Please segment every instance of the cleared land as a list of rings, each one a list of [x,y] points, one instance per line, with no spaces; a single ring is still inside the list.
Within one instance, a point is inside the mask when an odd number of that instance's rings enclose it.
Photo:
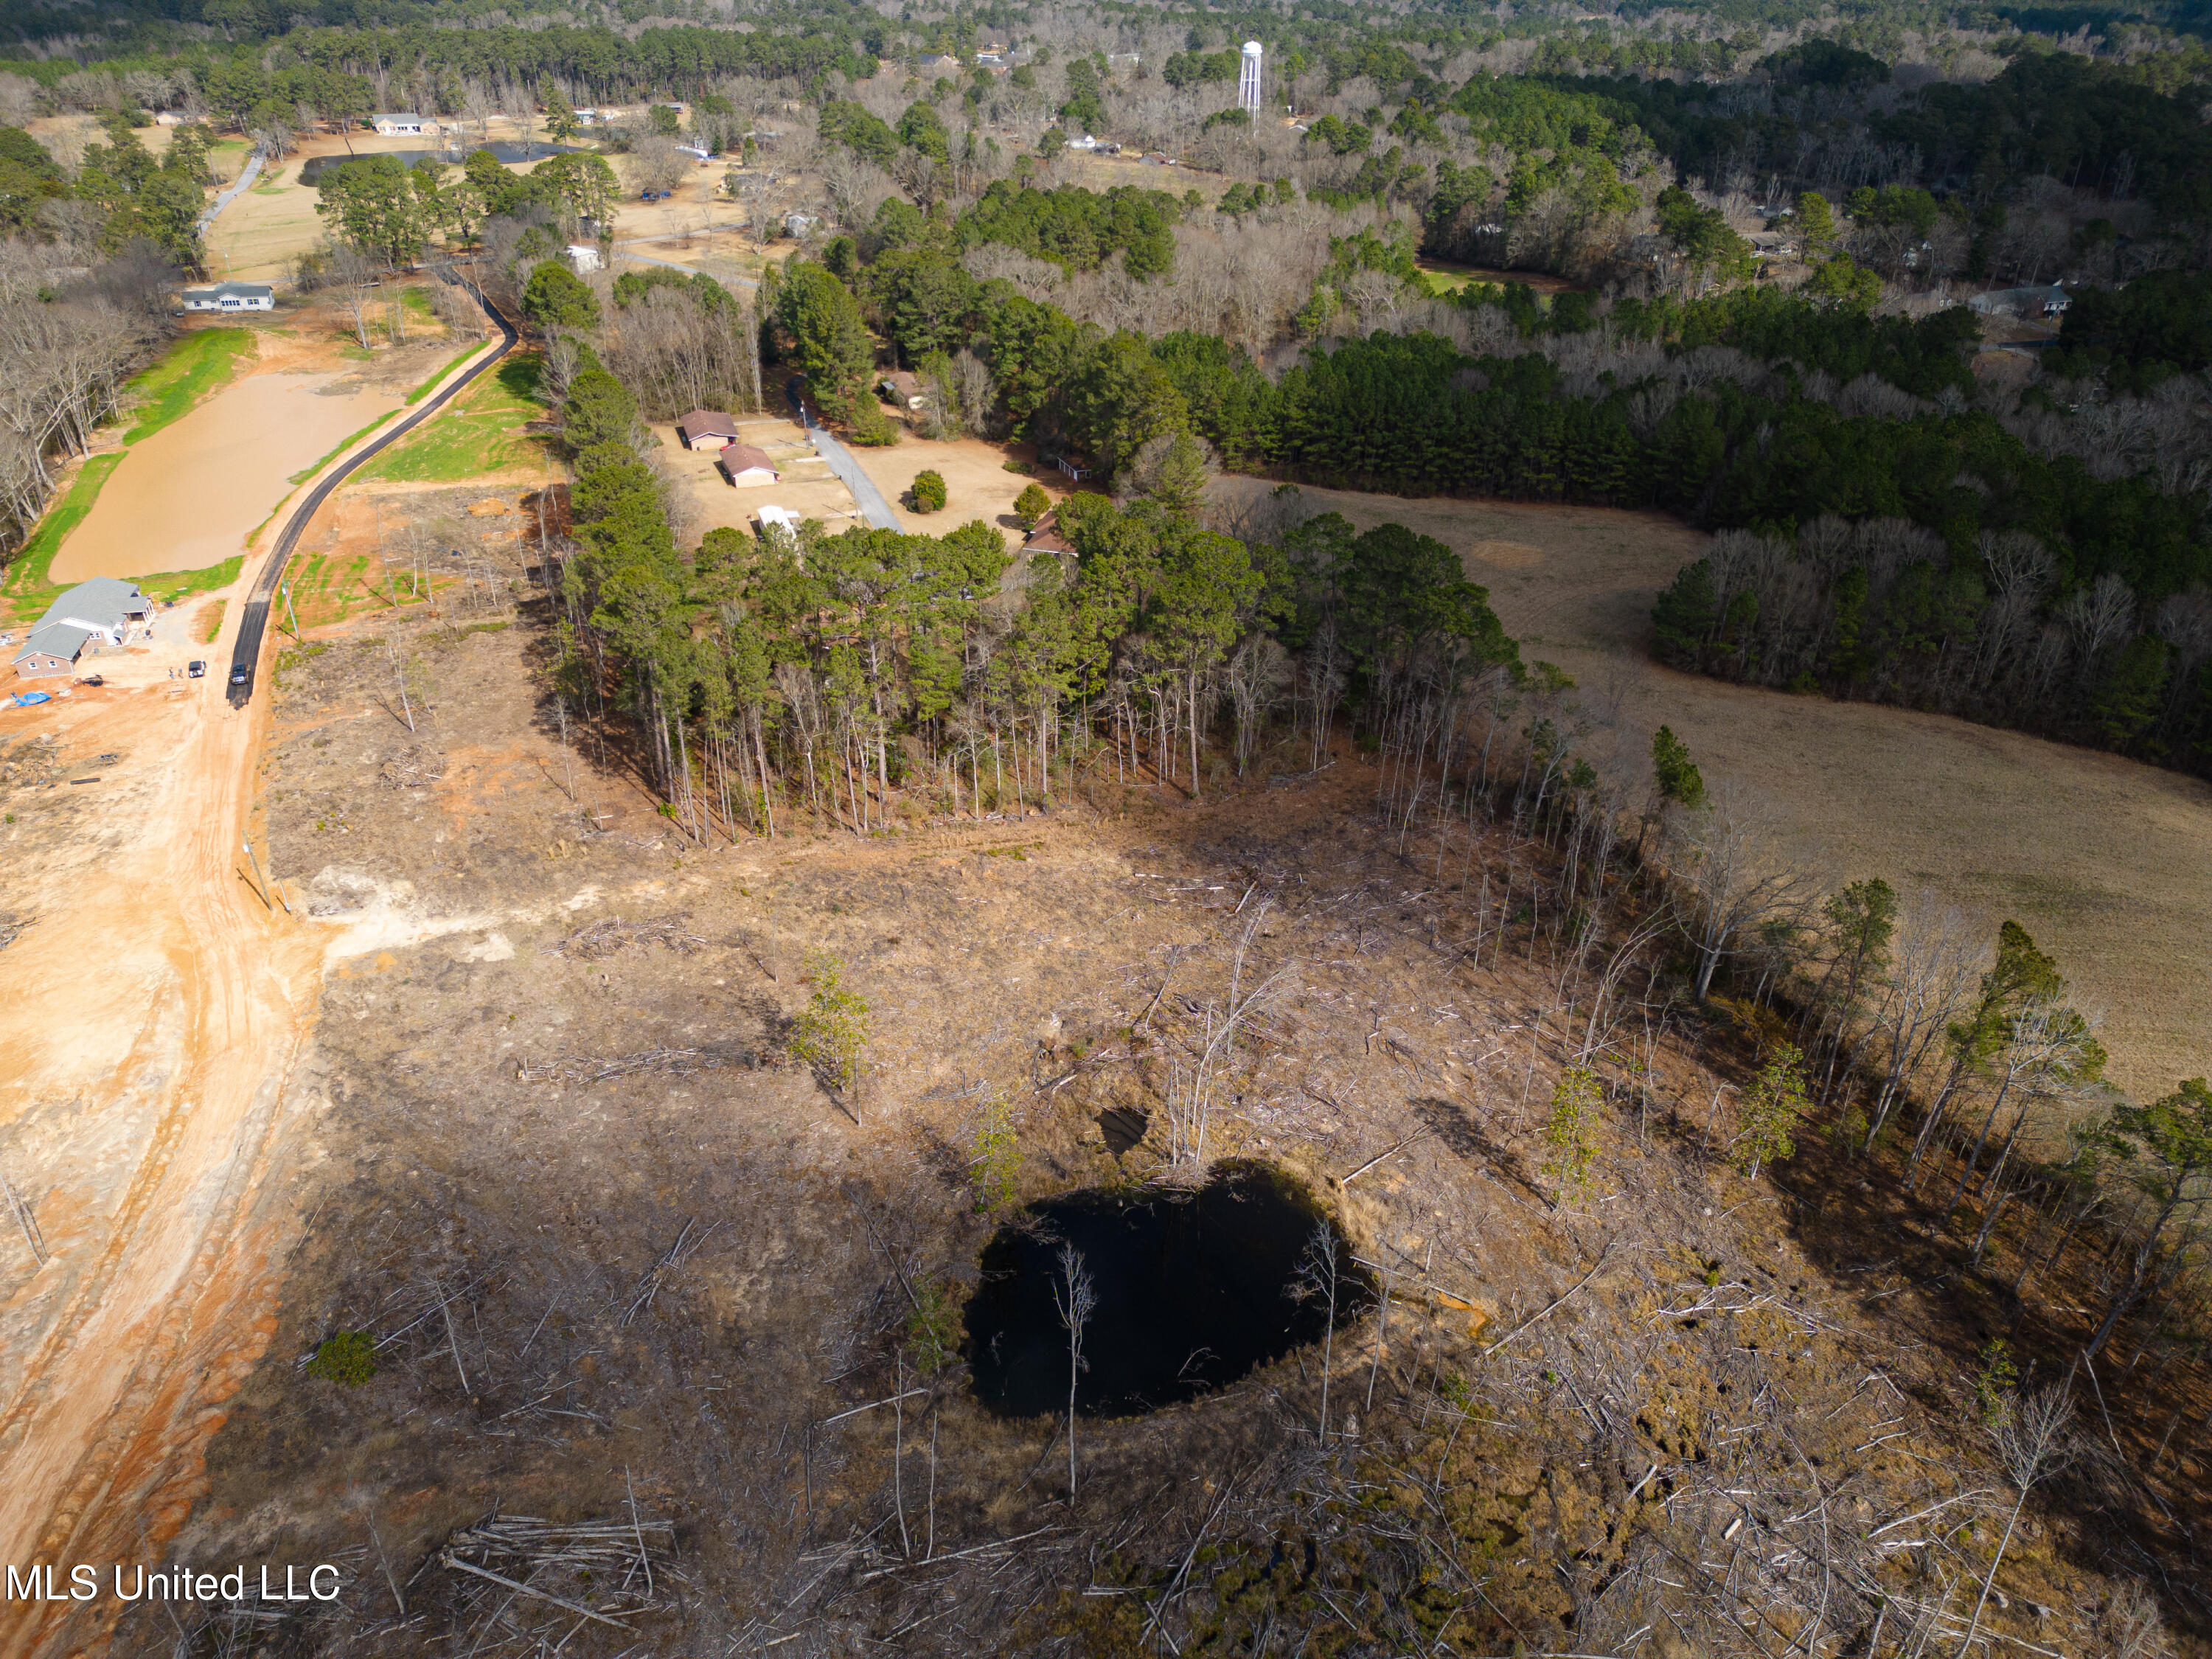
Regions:
[[[672,485],[672,512],[681,540],[692,547],[710,530],[720,527],[749,530],[763,506],[775,505],[805,519],[820,520],[833,534],[857,525],[866,526],[849,491],[831,472],[794,419],[763,415],[738,416],[743,442],[763,450],[775,464],[781,477],[775,484],[735,488],[717,471],[718,453],[685,449],[672,424],[656,424],[652,428],[661,446],[653,457]]]
[[[851,447],[864,472],[894,504],[908,529],[938,535],[978,519],[999,529],[1014,550],[1020,546],[1024,533],[1012,510],[1015,498],[1032,482],[1042,483],[1056,500],[1067,493],[1068,480],[1048,468],[1027,475],[1006,471],[1007,459],[1030,453],[969,438],[932,441],[910,434],[890,448]],[[941,512],[917,515],[905,500],[916,475],[929,469],[938,471],[945,480],[948,501]]]
[[[2104,1010],[2113,1080],[2139,1097],[2169,1090],[2177,1077],[2202,1074],[2212,1000],[2212,788],[2197,780],[2033,738],[1900,708],[1789,696],[1671,672],[1652,659],[1648,612],[1657,591],[1701,548],[1705,537],[1666,517],[1617,511],[1387,496],[1308,489],[1309,503],[1340,512],[1361,527],[1392,520],[1443,541],[1459,552],[1529,659],[1552,659],[1576,678],[1595,708],[1617,711],[1627,752],[1663,721],[1687,742],[1710,784],[1735,784],[1762,798],[1803,857],[1844,881],[1880,875],[1905,890],[1927,886],[1996,923],[2015,917],[2054,953],[2086,1000]],[[1269,486],[1232,477],[1215,486],[1227,501]]]

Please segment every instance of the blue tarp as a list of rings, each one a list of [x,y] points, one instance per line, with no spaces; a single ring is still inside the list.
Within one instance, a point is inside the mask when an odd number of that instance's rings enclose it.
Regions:
[[[45,703],[51,700],[50,694],[40,692],[31,692],[18,695],[14,701],[14,706],[21,707]]]

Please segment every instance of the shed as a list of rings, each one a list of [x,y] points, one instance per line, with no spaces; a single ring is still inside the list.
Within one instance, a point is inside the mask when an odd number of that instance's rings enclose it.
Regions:
[[[919,377],[907,371],[891,371],[879,377],[878,388],[884,399],[910,410],[921,410],[925,403],[925,393]]]
[[[764,505],[757,511],[756,518],[764,533],[771,526],[795,537],[799,524],[798,516],[788,510],[775,505]]]
[[[719,450],[737,442],[740,434],[737,423],[728,413],[695,408],[678,422],[678,430],[686,447],[694,450]]]
[[[87,648],[119,646],[128,638],[131,623],[146,620],[152,605],[133,583],[112,577],[94,577],[64,592],[46,612],[13,660],[18,674],[27,678],[67,673]]]
[[[183,289],[180,300],[184,310],[200,312],[269,311],[273,309],[273,288],[270,284],[238,282],[224,282],[209,285]]]
[[[723,449],[717,461],[717,468],[733,488],[764,486],[777,482],[780,475],[769,457],[757,447],[743,444],[732,444]]]

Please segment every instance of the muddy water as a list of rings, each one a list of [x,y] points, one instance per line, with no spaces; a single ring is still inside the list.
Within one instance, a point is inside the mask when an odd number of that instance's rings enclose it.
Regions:
[[[239,554],[246,538],[291,491],[290,476],[313,463],[343,439],[403,401],[395,391],[332,391],[349,377],[328,374],[265,374],[234,383],[178,421],[133,447],[102,489],[91,511],[56,553],[51,572],[57,581],[76,581],[95,575],[129,577],[205,568]]]

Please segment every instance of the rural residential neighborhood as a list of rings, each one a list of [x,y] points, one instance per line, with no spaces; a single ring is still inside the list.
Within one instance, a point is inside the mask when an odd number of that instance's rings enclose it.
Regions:
[[[0,79],[0,1655],[33,1659],[860,1659],[860,1655],[1224,1659],[2183,1659],[2212,1651],[2212,30],[2186,0],[2120,11],[1752,3],[1638,8],[793,5],[638,12],[94,1],[20,11]]]

